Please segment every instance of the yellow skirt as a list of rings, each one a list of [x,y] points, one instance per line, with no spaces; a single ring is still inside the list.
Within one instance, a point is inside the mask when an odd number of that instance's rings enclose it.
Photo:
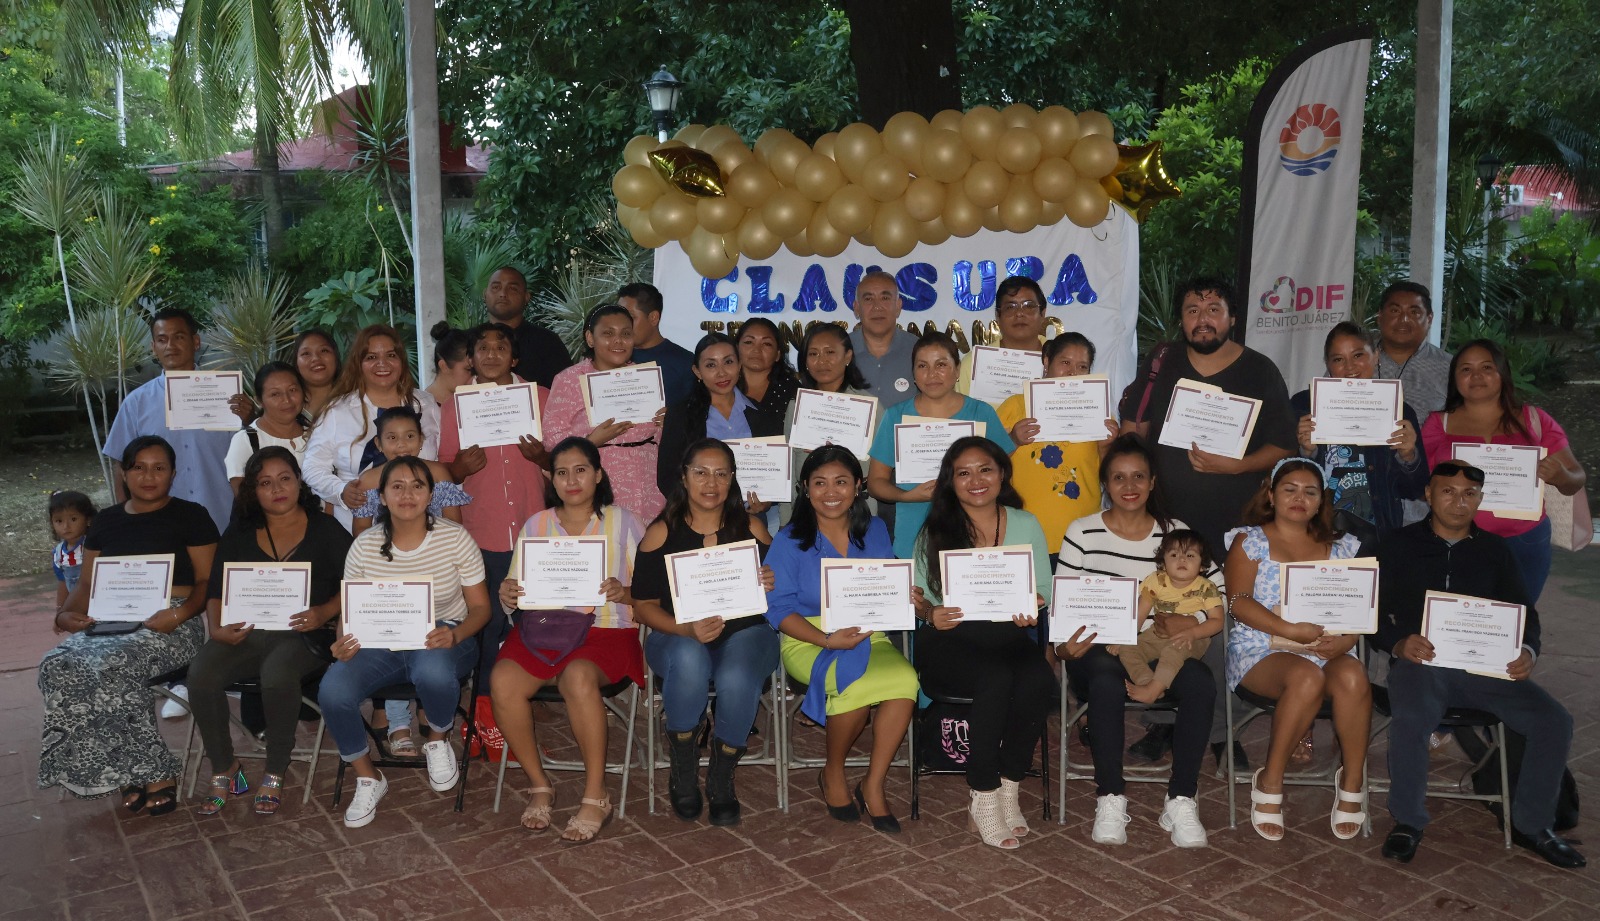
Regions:
[[[915,670],[885,633],[877,632],[870,637],[869,661],[865,673],[840,694],[836,686],[837,663],[829,667],[826,678],[827,715],[846,713],[893,699],[915,699],[920,688]],[[781,657],[786,673],[796,680],[809,684],[814,663],[823,650],[816,645],[784,636],[781,647]],[[820,618],[806,618],[815,626],[820,626]]]

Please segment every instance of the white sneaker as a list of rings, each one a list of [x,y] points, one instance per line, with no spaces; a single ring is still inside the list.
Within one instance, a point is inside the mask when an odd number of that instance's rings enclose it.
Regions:
[[[1108,794],[1097,798],[1095,822],[1093,827],[1092,840],[1099,844],[1121,845],[1127,843],[1126,826],[1130,820],[1127,814],[1127,798],[1122,795]]]
[[[185,705],[169,698],[165,698],[160,711],[160,717],[164,719],[178,719],[190,713]],[[188,698],[187,689],[185,685],[174,685],[169,688],[169,693],[187,703]]]
[[[377,805],[386,793],[388,786],[386,780],[381,774],[377,779],[357,778],[354,794],[344,816],[344,826],[352,828],[363,827],[371,823],[375,817]]]
[[[451,790],[456,786],[459,774],[459,770],[455,755],[448,740],[442,739],[424,743],[422,750],[425,757],[430,785],[435,792],[445,792]]]
[[[1189,797],[1172,797],[1166,799],[1164,809],[1160,819],[1160,825],[1162,829],[1170,832],[1173,844],[1180,848],[1194,848],[1203,847],[1208,844],[1207,834],[1198,817],[1198,807],[1196,801]]]

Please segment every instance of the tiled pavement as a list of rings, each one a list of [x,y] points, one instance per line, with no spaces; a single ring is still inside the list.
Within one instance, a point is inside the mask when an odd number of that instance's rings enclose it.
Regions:
[[[1070,783],[1067,824],[1038,822],[1037,784],[1025,786],[1035,830],[1015,853],[985,848],[965,828],[963,787],[955,777],[930,778],[923,787],[923,818],[910,822],[905,773],[891,775],[891,792],[906,832],[892,837],[834,822],[821,811],[812,770],[792,773],[791,814],[776,810],[772,768],[746,767],[738,774],[747,817],[739,827],[726,830],[647,813],[642,784],[634,785],[627,819],[613,821],[594,844],[564,847],[553,832],[533,836],[515,824],[525,796],[511,791],[504,812],[492,813],[493,773],[476,763],[464,814],[453,813],[450,798],[430,792],[418,771],[391,772],[391,791],[372,826],[346,830],[331,807],[332,759],[324,758],[312,804],[300,805],[303,768],[296,765],[281,815],[262,821],[238,799],[218,818],[125,816],[107,800],[81,802],[35,789],[39,708],[34,667],[55,639],[48,628],[50,585],[38,577],[0,584],[0,727],[0,919],[272,919],[276,921],[411,919],[794,919],[1021,919],[1054,918],[1304,921],[1372,918],[1573,921],[1600,917],[1600,869],[1558,872],[1520,850],[1502,850],[1493,821],[1479,804],[1430,801],[1436,818],[1415,863],[1402,867],[1379,858],[1379,837],[1337,843],[1327,828],[1328,788],[1292,788],[1288,800],[1290,835],[1279,845],[1263,841],[1245,826],[1228,829],[1224,786],[1205,775],[1201,810],[1213,846],[1199,850],[1176,850],[1157,825],[1161,787],[1132,783],[1129,845],[1106,849],[1088,841],[1094,790],[1087,780]],[[1600,592],[1600,548],[1577,555],[1559,554],[1544,606],[1546,652],[1536,673],[1573,711],[1578,729],[1571,762],[1588,808],[1600,808],[1600,641],[1587,625]],[[559,775],[558,823],[563,823],[582,792],[576,775]],[[555,756],[571,753],[558,718],[543,733]],[[1453,748],[1435,762],[1441,777],[1464,766]],[[796,728],[797,743],[815,747],[818,731]],[[1380,795],[1374,803],[1378,835],[1388,827]],[[1246,740],[1252,752],[1260,752],[1263,722]],[[1318,729],[1319,757],[1331,746],[1324,725]],[[169,737],[181,742],[182,724],[168,723]],[[1372,760],[1374,774],[1383,774],[1381,748]]]

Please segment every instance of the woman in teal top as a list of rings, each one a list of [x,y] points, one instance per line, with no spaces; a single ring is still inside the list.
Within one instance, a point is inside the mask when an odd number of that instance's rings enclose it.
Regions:
[[[917,396],[886,408],[871,447],[871,463],[868,484],[870,493],[879,500],[896,503],[893,549],[899,558],[911,558],[916,538],[927,516],[936,481],[906,482],[895,475],[894,426],[909,416],[976,422],[984,424],[984,435],[1009,456],[1016,448],[991,405],[959,393],[955,388],[959,370],[959,352],[953,340],[945,333],[933,332],[920,338],[913,349],[913,372],[918,391]]]

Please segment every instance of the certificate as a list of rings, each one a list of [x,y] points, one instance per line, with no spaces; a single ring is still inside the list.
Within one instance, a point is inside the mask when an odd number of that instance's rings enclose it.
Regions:
[[[665,405],[663,380],[660,368],[652,362],[609,370],[586,373],[582,377],[581,388],[588,420],[591,425],[598,425],[608,420],[638,424],[649,423]]]
[[[1103,375],[1080,376],[1029,380],[1023,389],[1025,413],[1039,424],[1041,430],[1035,437],[1036,442],[1097,442],[1108,438],[1105,420],[1111,417],[1110,379]]]
[[[1094,644],[1134,644],[1138,642],[1138,588],[1141,580],[1125,577],[1095,576],[1054,576],[1048,640],[1052,643],[1067,643],[1081,627],[1083,637],[1094,635]]]
[[[1316,624],[1332,635],[1373,634],[1377,631],[1378,565],[1374,557],[1280,564],[1281,616],[1286,622]]]
[[[172,553],[159,555],[116,557],[99,556],[94,562],[87,616],[96,621],[142,622],[171,606],[172,588],[175,557]]]
[[[1462,669],[1473,673],[1510,680],[1506,667],[1520,656],[1525,622],[1524,606],[1475,597],[1429,591],[1425,595],[1421,634],[1434,646],[1435,658],[1426,663],[1433,666]]]
[[[431,579],[402,581],[346,580],[342,582],[342,632],[354,636],[362,647],[375,649],[412,650],[425,648],[427,635],[435,627],[433,603],[433,583]]]
[[[517,575],[520,591],[518,608],[524,610],[569,609],[591,609],[606,604],[606,599],[600,587],[607,577],[607,539],[602,536],[587,537],[545,537],[520,539],[518,545],[519,571]]]
[[[1041,368],[1041,353],[1037,351],[1018,350],[992,346],[973,346],[972,353],[970,397],[997,406],[1011,396],[1021,393],[1026,383],[1039,375]]]
[[[859,457],[868,456],[877,418],[878,400],[871,396],[836,393],[801,388],[796,391],[788,440],[791,446],[806,451],[812,451],[826,444],[835,444],[849,449]]]
[[[1452,449],[1452,458],[1479,468],[1484,471],[1483,496],[1479,510],[1493,512],[1497,517],[1524,520],[1537,520],[1543,513],[1543,483],[1539,480],[1537,467],[1546,450],[1540,446],[1456,443]]]
[[[1032,548],[1026,545],[1009,545],[1000,547],[965,550],[940,551],[940,561],[944,606],[960,608],[964,621],[1008,621],[1017,616],[1036,616],[1038,612]]]
[[[1314,421],[1312,442],[1317,444],[1368,445],[1386,445],[1403,420],[1403,390],[1400,380],[1319,377],[1312,379],[1310,386],[1311,415]]]
[[[958,439],[979,434],[977,422],[907,417],[908,422],[894,425],[894,478],[896,482],[919,484],[936,479],[943,459],[950,446]]]
[[[758,501],[781,503],[793,501],[793,455],[788,444],[781,438],[732,439],[725,442],[734,453],[739,486],[745,493],[754,492]]]
[[[477,446],[482,447],[518,445],[521,436],[542,437],[542,428],[537,405],[537,389],[534,383],[524,382],[503,386],[494,384],[468,385],[457,388],[453,396],[459,434],[459,444],[464,447]]]
[[[242,373],[235,371],[166,371],[165,376],[166,405],[165,410],[166,426],[172,430],[205,430],[232,431],[240,428],[241,422],[232,410],[229,400],[243,391]]]
[[[914,629],[915,623],[912,600],[913,564],[908,560],[878,559],[830,559],[822,561],[820,599],[821,629],[828,632],[850,627],[878,631]]]
[[[266,630],[291,630],[290,618],[310,608],[310,563],[224,563],[220,618],[220,625],[245,624]]]
[[[684,623],[717,617],[728,619],[764,614],[767,610],[766,594],[761,584],[759,548],[755,539],[666,555],[666,564],[671,596],[677,622]]]
[[[1185,450],[1197,445],[1201,450],[1236,459],[1244,457],[1262,405],[1260,400],[1227,393],[1218,388],[1184,378],[1175,385],[1158,440],[1160,444]]]

